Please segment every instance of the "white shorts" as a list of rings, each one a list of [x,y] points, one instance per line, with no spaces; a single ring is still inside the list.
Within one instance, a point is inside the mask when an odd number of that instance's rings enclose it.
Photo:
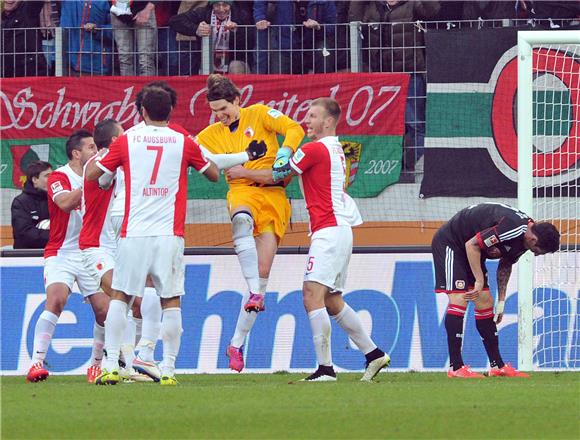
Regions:
[[[128,295],[143,297],[147,276],[149,274],[160,297],[169,298],[184,295],[184,263],[183,259],[184,241],[183,237],[169,236],[159,237],[124,237],[119,240],[115,262],[115,269],[113,275],[112,288],[123,292]]]
[[[81,252],[60,253],[56,256],[49,257],[45,259],[44,268],[44,280],[45,288],[55,283],[63,283],[67,285],[72,292],[73,287],[75,280],[82,296],[87,297],[100,291],[100,285],[87,271],[83,263],[83,258]]]
[[[347,276],[348,266],[352,250],[353,238],[351,226],[335,226],[321,229],[315,232],[312,236],[304,279],[306,281],[314,281],[324,285],[330,288],[331,292],[343,292],[345,285]]]
[[[89,274],[97,281],[100,286],[101,280],[105,273],[115,268],[115,256],[116,250],[103,248],[89,248],[87,249],[81,250],[84,266]]]
[[[119,241],[120,237],[121,230],[124,217],[122,216],[111,216],[110,219],[114,234],[115,237],[117,242]]]

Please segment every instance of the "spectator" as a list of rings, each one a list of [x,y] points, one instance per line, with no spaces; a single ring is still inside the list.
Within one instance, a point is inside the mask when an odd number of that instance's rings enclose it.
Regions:
[[[48,75],[47,63],[42,48],[42,36],[39,30],[40,24],[40,12],[44,6],[44,2],[16,0],[4,0],[2,13],[1,28],[2,37],[0,50],[2,63],[1,68],[2,77],[44,76]]]
[[[274,2],[270,2],[262,0],[255,0],[253,9],[255,25],[257,30],[257,73],[261,74],[272,73],[291,73],[292,69],[291,53],[294,46],[292,35],[292,27],[294,24],[294,5],[292,1],[285,0],[281,0]]]
[[[172,29],[168,27],[170,18],[177,14],[180,5],[180,1],[163,1],[158,3],[155,8],[155,12],[158,30],[158,47],[157,74],[160,76],[173,76],[178,75],[178,64],[179,60],[178,51],[178,47],[176,37],[176,32]]]
[[[111,9],[111,21],[114,33],[114,37],[119,55],[120,75],[125,76],[155,76],[155,53],[157,49],[157,26],[154,1],[128,0],[115,0]],[[135,68],[135,57],[136,53],[138,58],[138,72]]]
[[[382,33],[384,49],[382,55],[382,72],[406,72],[411,73],[405,115],[405,128],[403,162],[403,170],[400,182],[414,183],[415,175],[415,163],[423,155],[425,128],[426,89],[424,39],[424,28],[417,24],[417,20],[428,20],[439,12],[439,2],[433,1],[409,1],[387,0]]]
[[[31,162],[26,171],[27,179],[21,194],[14,198],[11,207],[11,219],[14,241],[14,249],[40,249],[44,248],[49,238],[49,228],[50,224],[48,208],[47,193],[47,180],[52,171],[52,166],[47,162],[41,161]]]
[[[300,59],[295,64],[294,73],[326,73],[336,71],[336,34],[337,12],[336,6],[334,1],[324,0],[314,0],[306,2],[299,2],[305,5],[296,12],[298,16],[296,22],[300,23],[304,26],[300,40],[301,41],[303,50],[298,52]]]
[[[41,11],[40,16],[40,22],[42,38],[42,44],[43,50],[47,63],[49,75],[54,75],[55,63],[55,28],[60,26],[60,2],[48,0],[44,0],[44,6]]]
[[[362,57],[362,67],[363,71],[372,71],[376,72],[380,71],[381,47],[381,35],[379,22],[383,21],[385,13],[385,5],[383,1],[353,1],[347,2],[348,6],[347,22],[359,22],[364,23],[361,27],[362,44],[363,48]],[[349,47],[350,42],[348,42],[346,47]]]
[[[61,25],[63,29],[66,48],[66,61],[71,76],[80,76],[84,74],[93,75],[110,75],[112,71],[112,52],[113,48],[112,41],[111,20],[109,10],[109,3],[105,0],[70,0],[63,3],[61,7]]]
[[[528,18],[532,14],[533,2],[527,1],[520,0],[516,1],[463,1],[463,20],[498,20],[507,19]]]
[[[177,33],[176,40],[178,44],[179,58],[179,75],[189,76],[190,75],[196,75],[199,73],[201,61],[201,48],[197,36],[190,36]],[[196,8],[207,6],[208,2],[205,0],[201,1],[195,0],[182,0],[178,10],[178,14],[182,14]]]
[[[209,0],[207,7],[194,9],[182,14],[178,14],[170,19],[170,26],[177,32],[184,35],[196,35],[199,39],[212,36],[213,58],[212,71],[219,73],[250,73],[249,50],[248,44],[255,39],[253,31],[249,26],[251,22],[251,18],[246,11],[240,8],[232,1],[223,1]],[[238,25],[247,25],[242,28]]]

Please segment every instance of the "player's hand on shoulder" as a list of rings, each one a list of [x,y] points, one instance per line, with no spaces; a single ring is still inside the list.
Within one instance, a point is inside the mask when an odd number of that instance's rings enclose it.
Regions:
[[[267,144],[263,141],[252,140],[248,147],[246,149],[250,161],[256,160],[260,158],[264,157],[267,151]]]

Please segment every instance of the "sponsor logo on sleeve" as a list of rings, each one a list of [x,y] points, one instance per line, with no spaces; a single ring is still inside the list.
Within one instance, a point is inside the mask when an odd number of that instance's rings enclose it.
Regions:
[[[305,156],[305,155],[302,150],[303,149],[298,149],[293,156],[293,162],[295,163],[299,163]]]
[[[499,243],[499,240],[497,236],[493,235],[484,240],[484,244],[488,247],[494,246],[495,244]]]
[[[270,109],[267,113],[273,118],[275,119],[281,116],[282,114],[281,112],[275,109]]]
[[[54,194],[58,193],[64,190],[61,183],[58,181],[55,182],[51,184],[51,189]]]

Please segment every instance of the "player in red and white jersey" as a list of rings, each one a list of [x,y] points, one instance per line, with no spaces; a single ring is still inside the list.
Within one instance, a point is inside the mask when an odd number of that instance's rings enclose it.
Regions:
[[[381,369],[389,365],[390,357],[378,348],[363,328],[360,316],[342,299],[353,242],[352,226],[360,225],[362,220],[354,200],[345,192],[346,174],[346,163],[343,150],[336,134],[336,127],[340,118],[341,110],[337,101],[331,98],[320,98],[313,101],[306,117],[307,136],[312,140],[296,151],[286,166],[274,166],[273,178],[276,182],[292,174],[300,176],[300,184],[305,200],[310,220],[311,241],[303,285],[304,304],[310,321],[319,368],[303,381],[336,381],[331,354],[331,317],[346,331],[351,339],[366,356],[367,366],[361,381],[371,381]]]
[[[32,365],[27,375],[27,381],[34,382],[45,380],[49,375],[43,364],[59,317],[63,310],[75,282],[92,307],[95,315],[94,338],[92,357],[92,364],[87,373],[90,379],[92,367],[100,365],[103,353],[104,335],[103,327],[108,305],[108,297],[99,290],[98,283],[85,271],[79,246],[79,235],[82,222],[80,207],[82,191],[82,167],[97,150],[91,133],[85,130],[78,130],[67,139],[66,150],[69,161],[66,165],[55,170],[48,179],[48,203],[51,225],[49,240],[45,249],[44,279],[47,297],[45,307],[36,324],[32,360]]]
[[[118,360],[121,341],[127,318],[127,304],[131,296],[142,296],[147,276],[151,276],[161,300],[163,311],[161,330],[164,350],[163,355],[161,385],[175,385],[175,360],[179,350],[182,327],[181,320],[180,298],[184,293],[183,235],[184,229],[187,186],[187,167],[192,166],[212,181],[218,181],[219,172],[216,166],[204,159],[198,146],[191,139],[169,128],[168,123],[172,108],[170,94],[159,88],[151,88],[144,94],[142,113],[146,126],[116,140],[103,158],[87,166],[86,175],[89,180],[97,180],[102,173],[112,174],[121,165],[125,173],[125,211],[113,276],[113,295],[106,320],[106,343],[108,354],[103,374],[96,380],[96,384],[114,384],[119,381]]]

